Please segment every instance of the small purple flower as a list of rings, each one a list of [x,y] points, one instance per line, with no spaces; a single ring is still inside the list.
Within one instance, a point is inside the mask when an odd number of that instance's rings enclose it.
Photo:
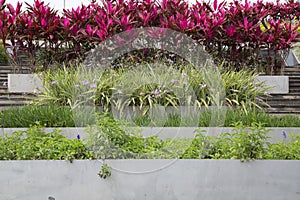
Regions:
[[[285,140],[287,138],[287,134],[286,131],[282,131],[282,134]]]
[[[232,88],[229,90],[233,92],[236,90]]]
[[[139,95],[145,95],[145,93],[144,92],[140,92]]]
[[[153,91],[152,90],[152,94],[157,95],[159,95],[161,91],[157,89]]]
[[[247,88],[247,86],[243,86],[240,88],[245,89]]]
[[[34,94],[41,94],[41,91],[40,91],[36,89],[34,90]]]
[[[52,85],[57,85],[59,83],[57,81],[53,81],[49,84]]]
[[[199,84],[200,88],[204,89],[205,88],[208,86],[205,84]]]
[[[102,102],[101,106],[104,111],[104,102]]]
[[[260,98],[256,97],[255,99],[257,102],[261,102],[264,101]]]
[[[94,88],[92,89],[97,88],[97,86],[94,82],[93,84],[90,84],[90,88]]]
[[[83,82],[82,80],[82,85],[88,85],[89,83],[89,81],[88,80],[84,80]]]
[[[77,139],[80,140],[80,136],[81,135],[77,134]]]
[[[174,63],[174,61],[170,59],[168,59],[166,60],[170,63]]]
[[[177,79],[173,79],[172,81],[171,79],[171,83],[174,83],[172,84],[176,83],[181,82]]]
[[[3,86],[6,87],[8,86],[8,83],[7,82],[3,82]]]
[[[270,92],[264,92],[264,95],[270,95]]]
[[[165,92],[163,93],[170,93],[172,91],[168,89],[167,89],[163,91]]]
[[[5,119],[3,117],[2,120],[2,126],[5,122]]]

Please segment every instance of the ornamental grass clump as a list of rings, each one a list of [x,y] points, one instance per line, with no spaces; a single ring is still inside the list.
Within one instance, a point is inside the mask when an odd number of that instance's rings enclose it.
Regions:
[[[201,69],[197,70],[190,65],[177,65],[167,64],[163,62],[151,63],[146,62],[132,68],[132,65],[124,63],[123,67],[105,70],[100,68],[92,69],[81,65],[71,68],[58,68],[54,71],[49,71],[42,73],[44,84],[44,89],[35,101],[36,105],[45,105],[54,104],[60,106],[69,106],[73,109],[85,107],[91,107],[98,111],[113,111],[117,110],[122,113],[127,113],[126,109],[132,108],[131,112],[140,113],[142,116],[150,112],[155,106],[170,107],[176,108],[183,105],[192,106],[198,109],[205,108],[216,105],[216,102],[223,102],[222,105],[234,108],[242,108],[246,114],[251,109],[262,109],[262,106],[267,105],[262,101],[257,101],[268,95],[268,89],[263,86],[261,82],[256,81],[257,74],[252,71],[242,70],[238,72],[230,71],[222,71],[220,76],[216,77],[214,70]],[[220,78],[223,85],[219,86],[215,84],[215,78]],[[219,97],[214,95],[224,92],[224,97]]]

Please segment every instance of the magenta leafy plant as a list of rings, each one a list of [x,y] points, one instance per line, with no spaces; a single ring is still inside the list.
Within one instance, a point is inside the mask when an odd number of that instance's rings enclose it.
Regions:
[[[300,6],[299,2],[290,1],[285,3],[273,2],[264,3],[260,0],[255,3],[235,1],[229,3],[215,0],[210,3],[197,2],[190,5],[186,0],[147,0],[143,1],[133,0],[102,0],[100,4],[93,0],[90,4],[63,11],[61,14],[42,1],[35,0],[33,5],[26,4],[25,10],[19,2],[15,7],[1,0],[0,21],[0,38],[6,46],[11,45],[13,52],[13,59],[17,59],[18,49],[26,52],[31,61],[31,65],[43,64],[45,70],[54,62],[60,63],[84,59],[89,51],[94,48],[101,42],[119,33],[133,28],[150,27],[159,27],[172,29],[188,35],[201,44],[205,46],[207,51],[211,53],[217,61],[222,62],[228,69],[239,70],[243,68],[258,69],[263,66],[263,71],[268,74],[281,74],[283,62],[280,56],[284,56],[291,47],[293,42],[300,41],[299,29]],[[138,52],[136,57],[153,56],[159,51],[149,49]],[[266,52],[263,57],[261,53],[262,49]]]

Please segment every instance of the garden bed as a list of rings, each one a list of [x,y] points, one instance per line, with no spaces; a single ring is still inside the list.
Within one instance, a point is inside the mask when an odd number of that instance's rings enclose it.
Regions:
[[[64,199],[170,199],[259,199],[297,199],[300,195],[300,176],[298,172],[300,168],[299,134],[291,141],[291,132],[299,133],[297,128],[275,128],[276,132],[266,134],[266,128],[258,126],[249,128],[251,132],[246,132],[243,126],[238,126],[233,129],[229,127],[214,128],[214,127],[200,128],[208,130],[208,136],[197,135],[193,140],[181,139],[177,138],[194,137],[196,127],[169,127],[163,128],[157,127],[140,128],[146,136],[161,132],[157,135],[175,139],[162,141],[154,137],[143,138],[127,132],[131,127],[124,127],[107,115],[99,118],[98,124],[87,132],[82,128],[62,128],[62,134],[52,128],[44,128],[37,125],[28,129],[2,128],[3,133],[13,136],[0,138],[0,154],[4,160],[0,161],[0,198],[14,200],[28,199],[32,200],[49,199],[47,200]],[[271,136],[271,145],[267,140],[267,135]],[[69,139],[62,136],[61,134],[66,135]],[[216,138],[211,135],[218,134]]]
[[[33,65],[32,72],[42,71],[42,87],[38,91],[32,83],[27,91],[12,88],[13,84],[26,82],[19,77],[16,81],[8,80],[9,92],[37,92],[33,106],[1,112],[0,153],[0,199],[11,200],[120,199],[259,199],[300,199],[300,139],[299,130],[300,118],[296,116],[273,117],[261,112],[266,103],[262,100],[269,96],[269,89],[260,82],[254,82],[259,72],[279,75],[283,70],[277,55],[279,50],[290,50],[292,42],[299,40],[298,28],[286,23],[298,15],[299,3],[265,4],[260,1],[252,4],[236,2],[229,4],[215,2],[211,5],[200,3],[190,5],[184,1],[145,1],[140,3],[129,1],[103,1],[101,5],[95,3],[75,9],[58,12],[39,0],[32,5],[27,4],[25,10],[20,3],[15,7],[4,2],[0,3],[0,16],[4,27],[0,38],[4,44],[8,37],[13,45],[13,61],[18,61],[17,50],[27,51]],[[156,115],[153,105],[160,105],[159,115],[166,107],[191,106],[202,108],[215,107],[219,111],[225,105],[233,109],[225,113],[218,113],[222,120],[210,113],[201,113],[200,117],[178,115],[174,116]],[[121,111],[130,111],[131,121],[140,126],[142,136],[134,129],[123,121],[116,121],[110,112],[115,107]],[[118,49],[110,46],[99,50],[97,46],[104,43],[108,44],[115,39],[112,46],[123,41],[130,41],[120,49],[132,49],[120,55]],[[212,57],[199,62],[191,62],[202,56],[202,45]],[[138,42],[136,36],[145,31],[149,42]],[[99,72],[93,68],[90,57],[102,60],[95,66],[101,66]],[[146,115],[134,116],[137,112],[127,107],[137,106]],[[287,92],[287,77],[281,77],[285,82],[276,86]],[[257,51],[266,47],[267,56],[264,60]],[[195,39],[191,46],[183,38]],[[208,132],[195,131],[197,125]],[[245,18],[245,13],[259,13]],[[73,64],[85,60],[87,65]],[[31,127],[27,130],[9,127]],[[275,126],[267,133],[267,126]],[[52,127],[60,127],[61,133]],[[171,42],[174,38],[178,38],[175,44]],[[93,124],[88,129],[80,128]],[[193,48],[197,43],[201,48]],[[153,23],[158,28],[152,29]],[[94,57],[99,53],[105,55]]]

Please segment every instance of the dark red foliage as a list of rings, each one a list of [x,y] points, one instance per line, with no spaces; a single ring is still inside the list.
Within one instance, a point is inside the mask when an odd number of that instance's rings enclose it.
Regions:
[[[263,3],[259,0],[255,3],[249,3],[247,0],[243,3],[236,1],[230,3],[214,1],[210,4],[197,2],[191,5],[184,0],[116,0],[112,1],[104,0],[98,3],[94,0],[88,5],[68,10],[64,10],[62,14],[47,5],[42,1],[36,0],[33,5],[26,4],[26,8],[21,11],[22,5],[18,3],[15,7],[0,0],[0,38],[6,45],[9,40],[15,56],[20,49],[26,51],[34,64],[37,52],[44,55],[45,67],[52,62],[67,62],[74,59],[84,59],[87,52],[94,48],[101,42],[114,35],[133,28],[150,27],[156,27],[169,28],[186,34],[202,45],[219,61],[225,60],[228,66],[234,66],[236,70],[245,65],[255,67],[257,62],[260,58],[260,49],[266,49],[269,56],[266,62],[266,73],[277,73],[280,67],[275,55],[279,52],[290,49],[293,42],[300,41],[300,36],[298,31],[300,14],[300,3],[291,1],[286,3]]]

